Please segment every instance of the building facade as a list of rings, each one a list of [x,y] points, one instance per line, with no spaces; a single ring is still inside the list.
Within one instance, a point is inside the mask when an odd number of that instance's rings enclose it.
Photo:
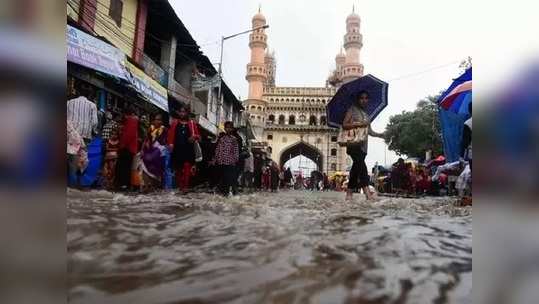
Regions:
[[[326,111],[326,106],[336,92],[339,86],[363,75],[363,66],[360,62],[359,56],[362,45],[362,36],[360,32],[360,18],[354,11],[346,20],[346,31],[343,44],[345,54],[342,50],[335,58],[336,68],[328,78],[325,87],[283,87],[275,85],[276,71],[276,61],[274,53],[267,51],[267,36],[263,30],[257,30],[251,34],[249,46],[251,50],[251,60],[247,66],[247,72],[246,79],[249,83],[249,95],[246,108],[251,122],[255,129],[255,146],[263,147],[272,159],[282,166],[289,160],[302,154],[317,164],[318,170],[330,174],[339,171],[345,171],[352,162],[346,154],[346,149],[338,144],[338,129],[327,126]],[[252,19],[253,28],[260,27],[266,24],[266,20],[260,11]]]

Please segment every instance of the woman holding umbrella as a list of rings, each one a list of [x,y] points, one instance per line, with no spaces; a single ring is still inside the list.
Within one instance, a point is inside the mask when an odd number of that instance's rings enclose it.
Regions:
[[[366,108],[369,103],[369,95],[367,91],[360,91],[358,97],[357,102],[350,107],[346,113],[342,126],[343,130],[350,130],[357,129],[361,135],[356,141],[349,141],[347,144],[347,154],[352,158],[353,162],[349,175],[349,182],[346,196],[346,200],[352,200],[353,193],[356,189],[361,188],[366,196],[367,200],[371,200],[373,196],[369,188],[369,179],[368,170],[365,161],[368,145],[368,135],[375,137],[383,138],[385,134],[374,132],[371,128],[369,115],[365,112]]]

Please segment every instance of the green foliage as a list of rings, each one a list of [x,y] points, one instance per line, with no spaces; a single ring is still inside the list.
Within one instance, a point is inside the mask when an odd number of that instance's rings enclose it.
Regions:
[[[438,113],[437,100],[440,95],[434,96],[430,96],[419,101],[415,110],[411,112],[405,111],[403,113],[390,117],[390,123],[386,126],[385,137],[385,142],[390,144],[388,148],[400,155],[406,155],[409,157],[416,157],[423,158],[426,151],[432,150],[434,155],[442,154],[442,143],[440,123]]]
[[[463,72],[469,68],[472,67],[472,57],[468,56],[466,59],[462,60],[459,66],[459,67],[462,71]]]

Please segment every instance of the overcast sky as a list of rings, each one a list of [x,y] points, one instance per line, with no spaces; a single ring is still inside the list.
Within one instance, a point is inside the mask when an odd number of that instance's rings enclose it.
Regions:
[[[389,105],[373,123],[373,130],[383,131],[391,116],[406,110],[413,110],[420,99],[445,89],[460,72],[458,66],[460,61],[470,55],[473,36],[468,34],[469,23],[463,20],[473,20],[471,10],[467,9],[469,0],[443,1],[421,0],[410,1],[342,0],[337,1],[291,0],[266,0],[258,1],[236,0],[219,1],[213,0],[170,0],[176,12],[210,60],[216,64],[219,60],[219,38],[251,28],[251,19],[260,5],[270,27],[267,31],[269,48],[275,51],[277,63],[276,86],[323,86],[330,71],[334,66],[334,58],[342,45],[346,18],[352,11],[352,5],[360,17],[363,42],[360,59],[365,68],[365,72],[389,82]],[[223,71],[224,79],[237,96],[247,97],[248,84],[245,78],[246,65],[249,59],[248,35],[225,41]],[[380,139],[370,137],[367,164],[371,168],[375,162],[384,163],[384,142]],[[387,163],[392,163],[398,158],[394,153],[387,151]]]

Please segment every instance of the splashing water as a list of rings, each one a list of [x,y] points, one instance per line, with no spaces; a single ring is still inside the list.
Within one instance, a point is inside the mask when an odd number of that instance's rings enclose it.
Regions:
[[[344,202],[344,193],[287,191],[276,193],[259,193],[228,198],[207,194],[180,196],[165,192],[159,194],[130,196],[102,191],[82,192],[69,190],[67,228],[69,301],[75,303],[471,303],[472,275],[472,219],[470,207],[455,207],[450,200],[442,198],[409,199],[385,198],[373,203],[363,201],[358,195],[355,202]]]

